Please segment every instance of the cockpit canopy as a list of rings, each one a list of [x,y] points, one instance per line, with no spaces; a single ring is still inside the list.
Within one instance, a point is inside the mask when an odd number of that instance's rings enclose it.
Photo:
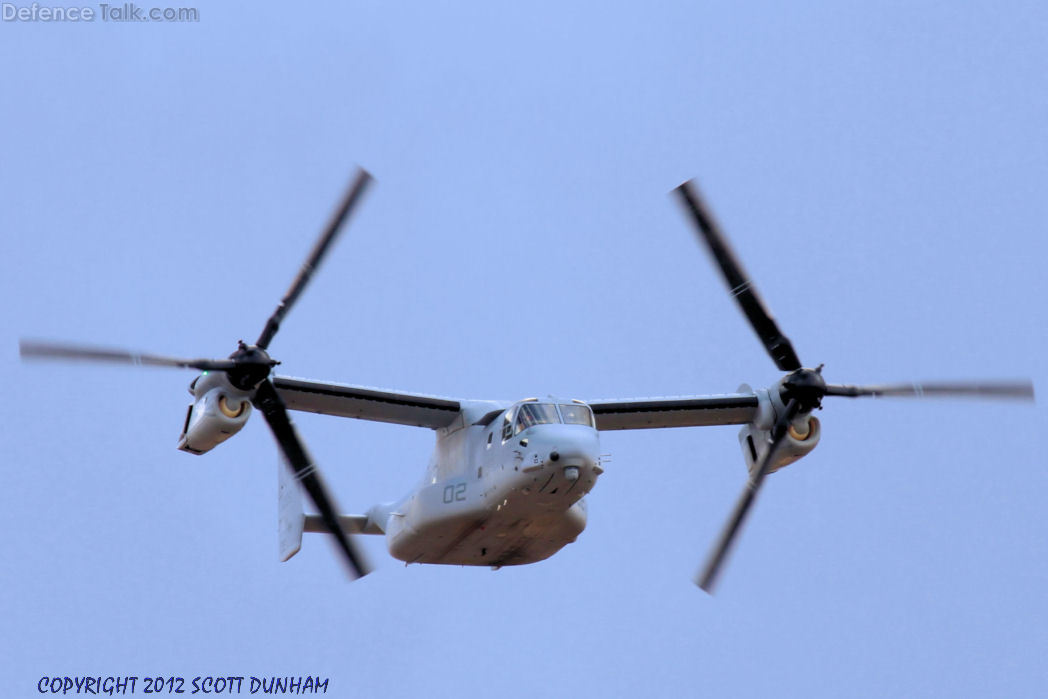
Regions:
[[[590,408],[582,403],[558,403],[531,401],[520,404],[514,416],[512,409],[505,414],[503,425],[503,441],[535,425],[542,424],[574,424],[595,427],[594,417]]]

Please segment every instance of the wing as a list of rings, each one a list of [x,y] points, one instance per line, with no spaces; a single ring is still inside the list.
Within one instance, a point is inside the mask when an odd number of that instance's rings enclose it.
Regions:
[[[745,424],[753,420],[758,408],[758,399],[756,394],[736,394],[629,399],[623,400],[596,400],[586,402],[593,410],[599,430],[645,429],[652,428]]]
[[[460,414],[461,404],[457,400],[432,396],[391,391],[380,389],[276,376],[272,381],[288,409],[435,429],[448,426]]]

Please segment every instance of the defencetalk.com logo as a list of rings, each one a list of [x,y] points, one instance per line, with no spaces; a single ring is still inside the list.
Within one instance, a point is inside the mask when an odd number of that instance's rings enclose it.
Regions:
[[[106,22],[200,22],[199,9],[190,7],[172,8],[144,8],[134,3],[111,4],[103,3],[93,6],[48,6],[35,2],[29,5],[18,5],[4,1],[0,6],[0,16],[3,22],[26,23],[91,23],[99,21]]]

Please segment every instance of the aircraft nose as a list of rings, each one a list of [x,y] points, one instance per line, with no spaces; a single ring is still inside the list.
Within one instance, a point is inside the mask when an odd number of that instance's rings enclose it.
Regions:
[[[582,425],[548,425],[532,431],[529,441],[528,453],[522,460],[519,488],[526,495],[536,497],[543,506],[558,508],[570,506],[589,491],[602,471],[599,464],[599,438],[596,430]]]
[[[542,450],[539,453],[541,459],[549,465],[561,468],[591,469],[596,465],[599,448],[598,440],[596,431],[588,428],[580,427],[564,426],[560,429],[550,430],[549,434],[545,435],[541,445],[534,445]]]

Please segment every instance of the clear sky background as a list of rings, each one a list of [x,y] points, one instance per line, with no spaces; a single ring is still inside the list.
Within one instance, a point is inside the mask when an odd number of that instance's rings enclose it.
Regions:
[[[5,468],[0,471],[5,556],[0,568],[0,685],[4,696],[34,696],[41,675],[323,675],[336,696],[1041,696],[1048,681],[1045,404],[827,399],[821,444],[812,455],[769,479],[714,598],[690,582],[745,481],[736,427],[604,433],[601,448],[614,459],[589,497],[590,525],[577,541],[543,564],[499,570],[411,566],[392,560],[378,536],[362,540],[377,572],[350,584],[326,539],[312,536],[289,564],[276,561],[276,446],[261,419],[203,458],[176,451],[191,372],[19,362],[18,336],[64,339],[187,356],[223,356],[258,334],[359,163],[378,179],[345,234],[271,346],[284,374],[465,398],[616,397],[732,392],[743,382],[768,386],[780,376],[739,314],[669,191],[695,176],[802,360],[838,383],[1028,376],[1045,393],[1048,136],[1048,6],[1041,2],[717,3],[452,5],[203,3],[195,24],[0,24],[0,216]],[[297,423],[345,511],[356,512],[405,492],[421,474],[434,438],[427,430],[296,413]]]

